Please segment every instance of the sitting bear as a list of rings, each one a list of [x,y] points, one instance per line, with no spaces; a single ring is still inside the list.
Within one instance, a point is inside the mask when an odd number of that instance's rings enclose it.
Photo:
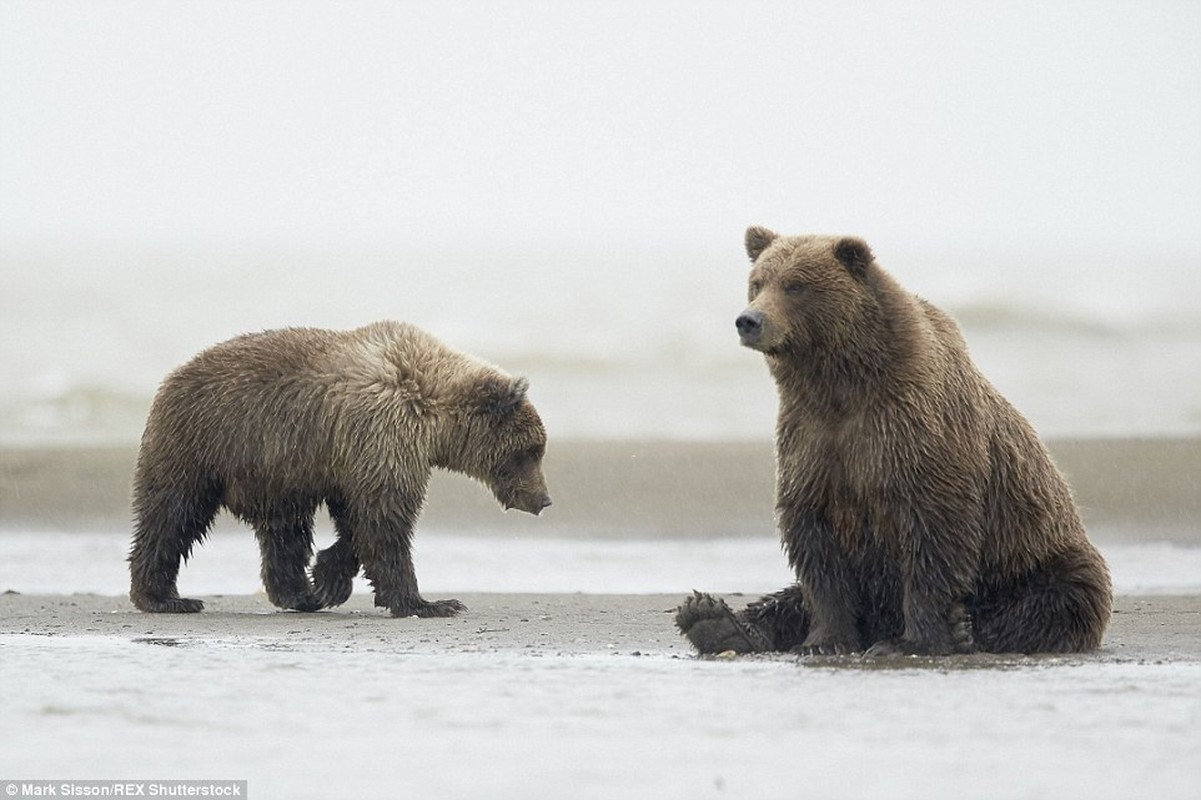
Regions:
[[[345,603],[361,565],[375,592],[375,603],[397,616],[452,616],[465,608],[457,600],[426,601],[419,594],[411,552],[413,527],[421,510],[432,467],[461,472],[486,484],[503,506],[537,514],[550,504],[541,468],[546,441],[544,426],[527,396],[528,382],[450,348],[415,326],[383,321],[349,332],[294,328],[244,335],[210,348],[168,376],[154,399],[140,446],[133,483],[134,534],[130,555],[131,601],[147,612],[197,612],[204,603],[177,595],[179,565],[205,535],[221,506],[253,526],[261,549],[263,582],[270,601],[280,608],[310,611]],[[310,580],[307,572],[313,545],[313,517],[323,501],[332,519],[337,541],[318,555]]]
[[[1111,587],[1107,566],[1086,536],[1067,485],[1030,425],[975,368],[956,324],[943,312],[905,290],[879,266],[861,239],[818,236],[785,237],[754,226],[746,233],[746,248],[753,265],[749,279],[749,306],[735,321],[742,344],[763,353],[778,390],[776,521],[797,583],[734,613],[721,599],[697,593],[679,608],[676,624],[701,653],[788,651],[804,654],[945,654],[971,652],[1080,652],[1098,647],[1111,615]]]

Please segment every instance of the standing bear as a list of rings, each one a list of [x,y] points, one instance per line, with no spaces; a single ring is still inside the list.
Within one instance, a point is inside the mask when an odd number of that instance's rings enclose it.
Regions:
[[[413,325],[381,321],[350,332],[294,328],[241,336],[208,349],[168,376],[154,399],[141,443],[133,483],[134,534],[130,558],[132,604],[146,612],[199,612],[202,601],[178,596],[179,564],[204,537],[221,506],[253,526],[261,550],[263,583],[270,601],[280,608],[312,611],[346,602],[361,565],[374,590],[375,604],[398,616],[451,616],[465,609],[457,600],[427,601],[420,596],[411,553],[413,532],[433,467],[461,472],[486,484],[503,506],[537,514],[550,503],[541,469],[546,440],[543,424],[526,395],[528,383],[447,346]],[[323,501],[334,523],[336,542],[319,554],[309,578],[314,513]]]
[[[735,613],[720,599],[697,592],[679,608],[676,624],[700,653],[786,651],[802,654],[944,654],[972,652],[1077,652],[1098,648],[1111,614],[1111,584],[1106,564],[1086,536],[1067,485],[1030,425],[975,368],[956,324],[943,312],[905,290],[879,266],[861,239],[819,236],[785,237],[754,226],[746,232],[746,250],[753,264],[749,279],[749,306],[735,321],[742,344],[763,353],[778,390],[776,518],[796,583]]]

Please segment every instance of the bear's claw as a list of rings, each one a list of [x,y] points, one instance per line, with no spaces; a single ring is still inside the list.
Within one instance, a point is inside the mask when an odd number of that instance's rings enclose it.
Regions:
[[[466,606],[458,600],[451,599],[431,601],[420,600],[416,602],[390,607],[392,617],[408,617],[415,616],[423,618],[452,617],[467,610]]]
[[[738,618],[722,598],[718,598],[695,591],[677,610],[675,621],[677,627],[700,654],[713,654],[731,651],[738,653],[768,652],[773,649],[769,640],[762,632]]]
[[[798,645],[790,649],[791,653],[804,657],[815,656],[839,656],[850,655],[860,652],[861,647],[856,644],[843,642],[829,642],[818,644],[806,644]]]

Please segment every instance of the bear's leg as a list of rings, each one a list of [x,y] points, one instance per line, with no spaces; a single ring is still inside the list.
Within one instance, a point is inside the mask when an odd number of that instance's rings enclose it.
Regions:
[[[745,610],[739,613],[740,618],[759,629],[769,632],[776,649],[780,651],[791,651],[801,646],[808,637],[810,626],[810,617],[805,607],[802,590],[799,585],[794,584],[780,591],[764,597],[748,606]]]
[[[732,651],[738,653],[787,651],[803,642],[808,632],[808,616],[803,607],[799,587],[793,586],[754,602],[739,612],[734,613],[722,599],[696,592],[678,609],[675,622],[680,631],[701,655]]]
[[[389,508],[389,514],[371,513],[360,504],[348,506],[348,514],[353,526],[353,548],[373,589],[376,607],[388,608],[394,617],[450,617],[467,609],[462,603],[453,599],[426,601],[419,593],[411,551],[413,525],[419,512],[419,503],[398,495],[385,503],[376,497],[373,508]]]
[[[353,581],[361,567],[358,557],[354,551],[353,532],[344,506],[336,500],[328,500],[327,505],[338,537],[334,544],[318,553],[312,572],[312,579],[314,595],[324,608],[340,605],[348,600],[353,590]]]
[[[198,599],[178,597],[177,581],[181,562],[188,558],[194,545],[204,538],[220,506],[219,489],[215,486],[152,486],[147,478],[140,473],[135,478],[133,507],[135,519],[133,542],[128,558],[131,576],[130,600],[141,611],[159,613],[192,613],[202,611],[204,604]]]
[[[1013,584],[991,588],[977,597],[971,606],[977,641],[982,649],[990,652],[1013,653],[1061,653],[1090,651],[1099,647],[1112,613],[1112,595],[1109,575],[1102,559],[1090,545],[1064,554]]]
[[[790,564],[796,572],[795,600],[790,598],[788,606],[803,609],[807,617],[806,634],[802,641],[791,646],[789,650],[801,655],[844,655],[863,651],[863,645],[860,627],[860,594],[847,557],[825,515],[810,511],[795,512],[786,510],[783,518],[784,542]]]
[[[901,612],[900,629],[886,632],[892,625],[876,625],[873,634],[883,636],[873,641],[866,654],[871,656],[968,654],[977,651],[971,614],[965,603],[975,584],[983,535],[976,520],[976,501],[968,494],[946,498],[932,487],[918,492],[925,502],[913,506],[908,515],[897,514],[892,521],[897,526],[883,535],[896,537],[900,544],[898,599]],[[877,611],[875,618],[881,622],[884,616]]]
[[[262,560],[261,577],[269,600],[277,607],[307,612],[319,610],[322,606],[314,593],[307,574],[313,543],[313,509],[287,508],[265,518],[252,521],[260,547]]]

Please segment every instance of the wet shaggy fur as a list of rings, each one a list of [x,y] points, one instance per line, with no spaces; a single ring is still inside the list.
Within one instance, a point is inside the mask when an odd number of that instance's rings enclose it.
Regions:
[[[269,599],[278,607],[310,612],[347,601],[360,566],[374,588],[375,603],[397,616],[451,616],[464,608],[457,600],[425,601],[419,594],[411,553],[412,536],[433,467],[461,472],[488,485],[502,505],[536,514],[550,503],[541,469],[546,440],[544,427],[526,395],[528,383],[449,347],[412,325],[384,321],[348,332],[311,329],[283,329],[242,336],[208,349],[167,377],[153,402],[140,447],[133,484],[134,535],[130,554],[131,600],[141,610],[151,612],[197,612],[203,602],[178,596],[176,576],[222,506],[253,527],[262,553],[262,579]],[[309,578],[314,513],[324,502],[336,531],[336,542],[318,555]]]
[[[876,262],[866,243],[852,237],[782,237],[762,228],[750,228],[745,241],[753,266],[749,280],[749,306],[735,321],[742,343],[763,353],[778,388],[777,461],[777,521],[796,583],[735,613],[720,599],[698,593],[684,601],[676,623],[700,653],[790,651],[806,654],[944,654],[968,652],[1077,652],[1098,648],[1112,612],[1108,568],[1085,534],[1067,485],[1030,425],[973,366],[958,327],[945,313],[901,288]]]

